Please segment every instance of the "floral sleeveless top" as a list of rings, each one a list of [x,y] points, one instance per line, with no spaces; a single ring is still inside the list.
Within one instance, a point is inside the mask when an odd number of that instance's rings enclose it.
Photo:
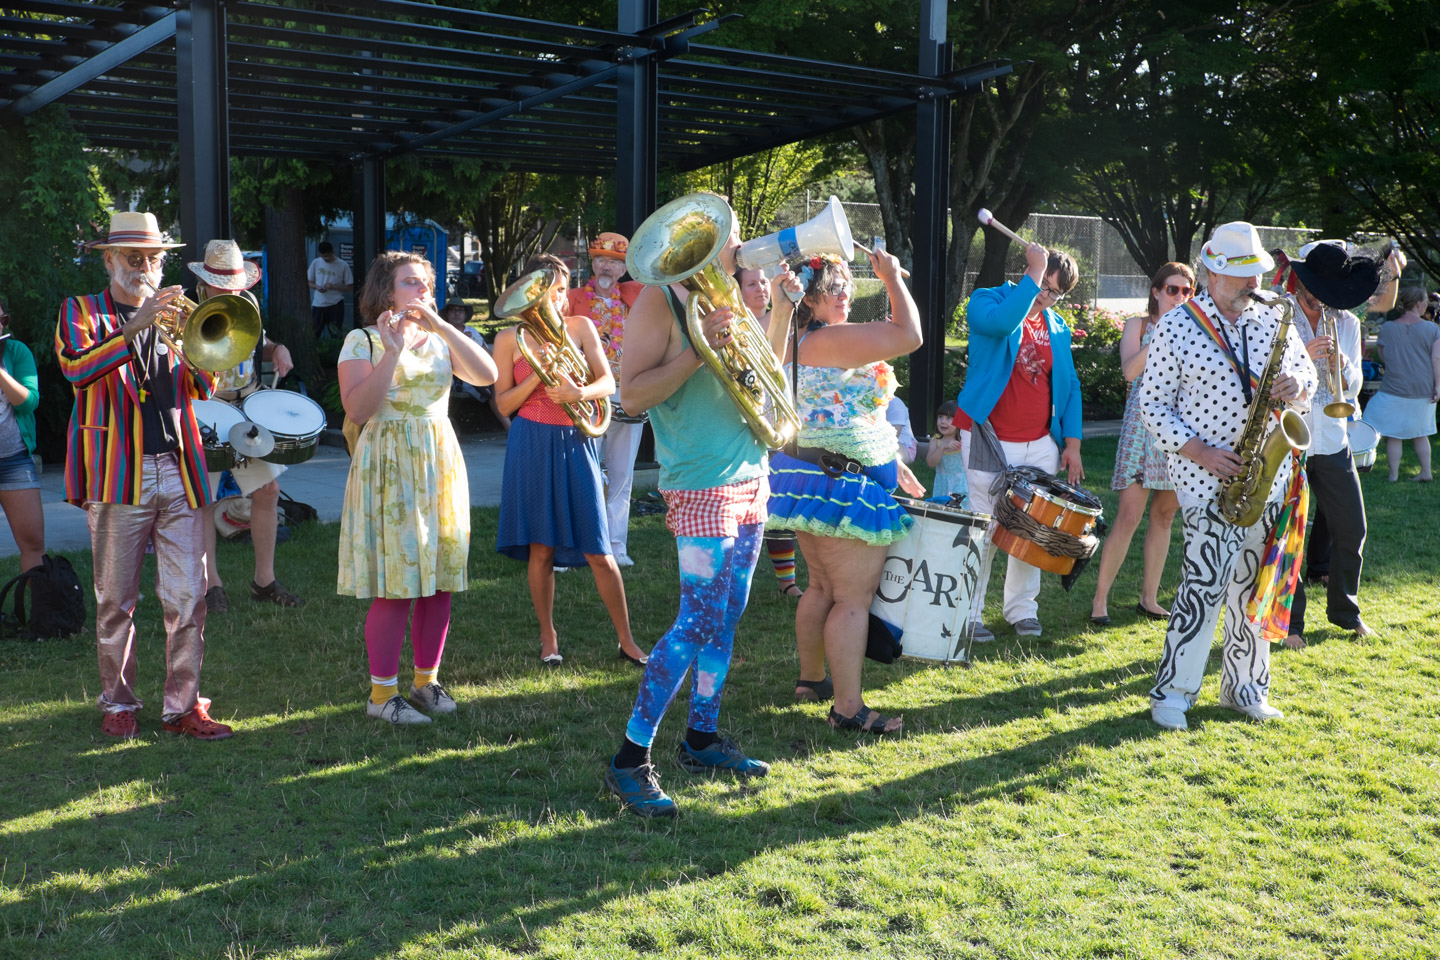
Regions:
[[[863,464],[872,466],[891,462],[899,449],[896,432],[886,419],[885,411],[898,383],[889,362],[878,361],[866,366],[848,369],[799,365],[797,393],[801,423],[798,440],[801,446],[818,447],[853,458]]]

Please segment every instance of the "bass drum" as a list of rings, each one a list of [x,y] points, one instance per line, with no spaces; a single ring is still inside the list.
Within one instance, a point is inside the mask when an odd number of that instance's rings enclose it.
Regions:
[[[298,393],[284,390],[262,390],[247,397],[242,404],[245,418],[266,428],[273,435],[275,442],[274,450],[263,458],[272,463],[291,465],[305,462],[314,456],[326,423],[325,410],[312,400]]]
[[[228,442],[228,437],[233,427],[246,421],[245,415],[233,405],[221,400],[192,400],[192,406],[197,422],[200,426],[207,470],[214,473],[235,467],[235,452]]]
[[[895,498],[915,520],[907,536],[891,544],[870,611],[872,621],[878,619],[901,644],[903,656],[944,663],[969,662],[973,631],[970,611],[979,577],[987,530],[992,519],[988,514],[975,513],[928,501]]]

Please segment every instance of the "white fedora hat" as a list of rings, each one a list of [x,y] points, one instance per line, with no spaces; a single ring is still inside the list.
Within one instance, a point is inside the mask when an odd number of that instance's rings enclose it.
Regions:
[[[227,290],[242,290],[253,286],[261,278],[259,265],[244,259],[238,243],[232,240],[212,240],[207,243],[204,261],[187,263],[188,269],[212,287]]]
[[[1249,277],[1258,276],[1274,268],[1274,260],[1261,243],[1258,232],[1252,224],[1242,221],[1235,221],[1218,226],[1202,249],[1201,263],[1214,274],[1238,277]]]
[[[109,227],[109,232],[106,242],[94,244],[94,249],[104,249],[120,247],[172,249],[182,247],[182,243],[168,242],[160,230],[155,216],[148,212],[120,211],[113,214]]]

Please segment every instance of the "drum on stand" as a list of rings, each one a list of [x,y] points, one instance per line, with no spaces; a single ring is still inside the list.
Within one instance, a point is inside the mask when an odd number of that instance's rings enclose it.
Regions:
[[[1358,472],[1370,472],[1376,460],[1380,435],[1375,428],[1362,420],[1348,423],[1349,442],[1355,467]]]
[[[207,470],[211,472],[218,472],[231,469],[236,465],[236,453],[228,442],[230,431],[234,427],[247,421],[242,411],[231,404],[221,400],[210,399],[206,400],[193,400],[191,405],[200,428]]]
[[[891,544],[870,613],[902,641],[903,656],[944,663],[969,662],[973,638],[971,607],[979,577],[985,537],[992,517],[935,503],[895,498],[916,521],[906,537]]]
[[[314,456],[326,423],[325,411],[316,402],[296,392],[283,390],[261,390],[249,396],[241,403],[245,418],[266,428],[274,438],[274,450],[262,458],[275,464],[290,465],[305,462]]]
[[[1103,506],[1096,496],[1039,470],[1026,467],[1007,472],[1008,489],[996,506],[996,525],[991,538],[1000,549],[1022,561],[1043,570],[1064,576],[1071,573],[1079,559],[1088,559],[1100,545],[1096,529],[1103,515]]]

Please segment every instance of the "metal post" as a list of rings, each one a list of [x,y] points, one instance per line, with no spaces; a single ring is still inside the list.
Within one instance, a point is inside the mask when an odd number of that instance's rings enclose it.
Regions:
[[[939,404],[944,382],[945,334],[949,318],[945,315],[946,253],[951,137],[951,99],[942,93],[924,98],[917,106],[917,124],[913,234],[912,292],[919,309],[925,342],[910,358],[910,412],[912,429],[917,438],[927,437],[933,409]],[[919,74],[938,78],[952,69],[952,51],[947,39],[948,0],[921,0]]]
[[[386,201],[385,162],[383,158],[367,157],[357,164],[354,171],[354,203],[352,235],[354,261],[352,265],[357,296],[363,282],[365,272],[373,259],[386,248]]]
[[[656,207],[658,155],[658,62],[653,56],[622,64],[616,79],[617,93],[616,144],[617,148],[616,230],[628,237]],[[618,29],[622,32],[637,34],[659,22],[659,0],[619,0]],[[637,37],[637,46],[648,43],[648,38]]]
[[[228,115],[224,0],[189,0],[178,7],[176,23],[178,132],[179,138],[181,230],[187,261],[203,260],[204,246],[211,239],[229,239]]]

